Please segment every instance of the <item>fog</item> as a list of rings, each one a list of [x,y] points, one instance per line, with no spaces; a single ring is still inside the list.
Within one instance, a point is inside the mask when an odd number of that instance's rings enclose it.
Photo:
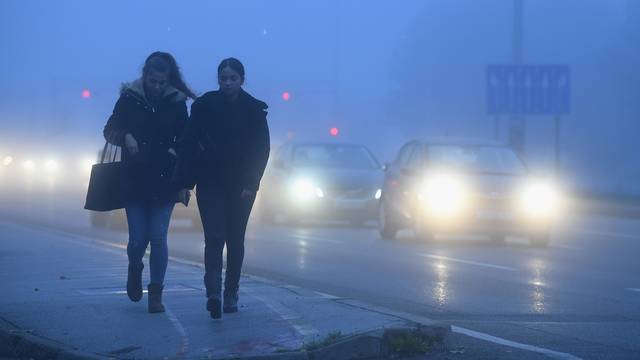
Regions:
[[[513,63],[513,0],[299,1],[33,1],[4,0],[0,17],[0,92],[0,156],[29,148],[97,150],[104,143],[100,133],[117,99],[121,83],[138,78],[146,55],[157,50],[172,52],[181,67],[185,80],[197,94],[216,89],[216,67],[220,60],[231,55],[243,61],[247,70],[245,89],[269,104],[269,124],[274,145],[293,139],[330,140],[329,129],[335,126],[341,130],[337,140],[367,144],[382,161],[390,161],[403,143],[416,137],[451,136],[495,138],[497,120],[499,141],[507,141],[507,116],[488,116],[485,99],[486,65]],[[640,158],[635,141],[639,128],[640,3],[633,0],[524,0],[522,51],[523,64],[563,64],[571,67],[571,114],[562,117],[561,142],[561,170],[568,182],[578,188],[602,192],[640,195]],[[524,116],[526,132],[524,156],[534,169],[545,173],[553,169],[554,121],[553,116]],[[83,89],[91,92],[90,98],[82,98]],[[283,91],[292,94],[287,102],[282,97]]]

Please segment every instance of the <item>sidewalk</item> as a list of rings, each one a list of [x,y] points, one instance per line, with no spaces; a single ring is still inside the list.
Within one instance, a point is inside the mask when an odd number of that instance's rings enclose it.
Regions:
[[[171,260],[168,266],[164,301],[167,311],[162,314],[148,314],[146,294],[140,303],[129,302],[124,290],[127,262],[124,249],[112,247],[100,241],[50,230],[32,229],[0,222],[0,282],[3,288],[0,298],[0,357],[61,358],[199,358],[217,359],[269,355],[264,358],[324,358],[324,356],[310,356],[313,352],[300,352],[301,349],[321,348],[316,352],[330,350],[333,358],[357,358],[369,353],[382,343],[371,338],[386,336],[384,332],[374,331],[365,336],[353,336],[382,328],[414,328],[415,324],[396,314],[389,314],[361,303],[250,277],[242,277],[239,314],[224,314],[223,320],[212,320],[206,310],[201,266]],[[421,332],[439,342],[448,331],[448,327],[425,319]],[[340,339],[337,344],[322,349],[319,342],[337,335]],[[143,278],[148,280],[148,266]]]

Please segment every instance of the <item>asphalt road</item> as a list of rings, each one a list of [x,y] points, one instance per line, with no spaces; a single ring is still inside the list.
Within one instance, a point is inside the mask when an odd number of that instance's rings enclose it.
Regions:
[[[338,223],[305,223],[295,227],[251,223],[246,244],[245,271],[253,275],[279,280],[346,298],[351,298],[412,314],[450,322],[458,332],[474,331],[487,335],[585,358],[640,358],[640,222],[613,218],[576,216],[567,219],[555,229],[551,245],[544,249],[531,248],[524,239],[508,239],[506,246],[497,246],[480,237],[440,237],[431,243],[417,241],[408,231],[394,241],[381,240],[373,223],[361,229]],[[15,188],[3,192],[0,209],[3,217],[35,226],[45,226],[84,234],[125,245],[127,236],[124,229],[91,229],[86,211],[82,210],[82,197],[74,193]],[[202,263],[203,240],[200,232],[175,227],[170,234],[170,255]]]

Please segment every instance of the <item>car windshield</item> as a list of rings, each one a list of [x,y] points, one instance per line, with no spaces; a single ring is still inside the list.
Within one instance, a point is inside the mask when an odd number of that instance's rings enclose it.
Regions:
[[[428,161],[431,166],[439,166],[459,169],[465,171],[487,173],[494,173],[520,175],[526,172],[525,166],[512,150],[507,148],[490,146],[469,146],[439,145],[437,146],[430,146],[428,152]]]
[[[298,166],[323,167],[358,169],[376,169],[381,167],[372,155],[364,146],[344,145],[300,145],[295,148],[293,155],[293,165]]]

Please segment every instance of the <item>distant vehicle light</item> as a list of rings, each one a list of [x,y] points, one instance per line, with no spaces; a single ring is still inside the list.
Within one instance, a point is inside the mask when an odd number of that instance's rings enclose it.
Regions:
[[[3,163],[3,166],[8,166],[13,162],[13,158],[10,156],[5,156],[2,163]]]
[[[282,99],[285,101],[289,101],[291,98],[291,94],[288,92],[283,92],[282,95]]]
[[[316,185],[311,181],[307,179],[298,179],[293,182],[291,189],[291,194],[295,201],[299,201],[304,203],[319,199],[324,197],[324,193],[321,188]]]
[[[522,189],[518,199],[520,209],[528,216],[534,219],[545,219],[553,217],[558,214],[561,204],[561,197],[557,186],[549,181],[539,180],[533,180],[526,184]]]
[[[442,173],[429,176],[424,183],[422,191],[419,195],[429,216],[441,218],[451,218],[461,213],[468,204],[469,198],[469,191],[463,180],[455,175]]]
[[[91,97],[91,91],[87,89],[84,89],[81,94],[82,98],[87,99]]]
[[[339,132],[339,129],[336,127],[332,127],[330,130],[330,135],[336,137],[334,136],[338,136]]]
[[[31,160],[28,160],[24,161],[22,165],[23,165],[23,169],[27,171],[31,171],[35,170],[35,163]]]
[[[382,194],[382,190],[380,189],[378,189],[375,194],[374,197],[377,201],[378,200],[380,199]]]
[[[55,160],[48,160],[45,164],[45,170],[48,172],[54,172],[58,170],[59,168],[59,163]]]

